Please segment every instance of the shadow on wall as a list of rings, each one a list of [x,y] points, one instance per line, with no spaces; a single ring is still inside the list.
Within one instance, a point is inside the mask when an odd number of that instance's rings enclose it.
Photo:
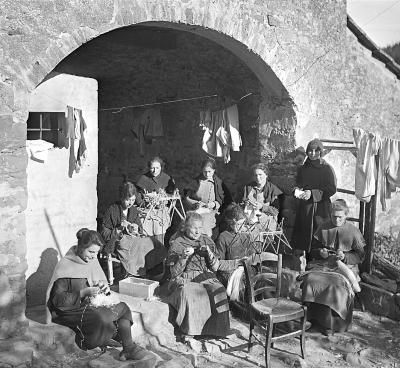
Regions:
[[[52,248],[46,248],[42,253],[39,265],[37,271],[32,274],[26,281],[26,297],[27,307],[33,306],[44,305],[46,300],[46,291],[55,267],[58,262],[58,251]]]

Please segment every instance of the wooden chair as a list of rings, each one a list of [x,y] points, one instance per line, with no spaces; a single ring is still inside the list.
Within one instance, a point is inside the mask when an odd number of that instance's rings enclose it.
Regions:
[[[270,353],[274,343],[281,339],[291,337],[299,337],[300,341],[301,355],[304,360],[305,348],[305,328],[307,312],[307,308],[299,303],[280,297],[282,264],[282,255],[265,252],[251,256],[244,263],[246,283],[246,299],[249,310],[250,328],[248,344],[249,353],[252,345],[252,336],[259,341],[253,332],[255,325],[258,325],[265,334],[266,338],[265,349],[265,358],[266,368],[270,367]],[[285,332],[275,336],[275,333],[278,329],[276,325],[277,323],[299,320],[300,324],[299,328],[289,332]],[[273,263],[276,267],[276,271],[271,272],[271,268],[266,266],[267,261]],[[255,288],[256,282],[262,280],[262,287]],[[265,298],[266,293],[274,295],[273,297]],[[258,272],[253,272],[255,267]]]

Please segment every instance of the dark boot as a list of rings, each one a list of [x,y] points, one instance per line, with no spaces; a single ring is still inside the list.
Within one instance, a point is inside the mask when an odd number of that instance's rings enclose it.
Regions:
[[[143,348],[138,345],[134,345],[133,347],[122,350],[119,356],[120,361],[131,360],[135,360],[135,368],[154,368],[156,364],[157,359],[156,355],[149,351]]]

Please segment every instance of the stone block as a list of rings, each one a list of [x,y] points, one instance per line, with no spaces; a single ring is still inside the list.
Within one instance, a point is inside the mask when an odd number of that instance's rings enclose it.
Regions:
[[[364,305],[365,309],[377,315],[384,316],[388,317],[395,320],[400,320],[400,309],[396,301],[395,294],[377,287],[367,284],[363,282],[360,282],[361,291],[359,295]]]

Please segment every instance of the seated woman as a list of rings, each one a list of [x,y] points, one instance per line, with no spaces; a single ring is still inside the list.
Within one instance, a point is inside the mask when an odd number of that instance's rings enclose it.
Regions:
[[[72,247],[56,266],[47,291],[47,306],[52,315],[52,321],[70,328],[76,333],[75,342],[83,350],[92,349],[98,347],[105,348],[113,339],[122,343],[123,349],[119,356],[121,360],[131,359],[140,360],[147,360],[143,367],[154,367],[157,357],[134,343],[131,336],[132,316],[129,308],[124,302],[94,307],[92,303],[94,297],[99,294],[111,294],[106,278],[97,260],[97,255],[103,246],[101,236],[95,231],[84,228],[77,232],[78,244]]]
[[[227,227],[227,229],[220,234],[216,241],[216,251],[217,255],[220,260],[240,260],[251,255],[257,251],[255,241],[259,231],[258,227],[252,227],[251,230],[247,228],[246,221],[246,216],[240,205],[232,203],[224,210],[224,221]],[[226,272],[219,272],[218,276],[225,286],[228,284],[229,276],[232,274],[234,263],[232,263],[230,271]]]
[[[189,189],[185,189],[184,205],[186,209],[190,211],[194,210],[203,215],[204,227],[205,233],[210,236],[212,235],[212,230],[216,225],[216,220],[215,215],[219,212],[221,213],[232,200],[231,195],[228,189],[221,179],[216,174],[216,164],[215,160],[211,158],[208,158],[201,163],[202,173],[195,178]]]
[[[163,171],[165,166],[164,162],[160,157],[156,156],[148,162],[148,172],[140,176],[136,184],[138,191],[136,202],[139,206],[144,207],[148,206],[151,195],[164,192],[167,194],[172,194],[176,188],[174,180],[167,174]],[[165,207],[166,202],[162,202],[160,206],[157,206],[152,209],[152,213],[148,213],[149,209],[145,210],[146,215],[143,224],[144,233],[149,236],[156,236],[157,241],[164,242],[164,236],[170,224],[170,219],[169,212]]]
[[[254,179],[255,180],[244,186],[243,194],[239,200],[239,202],[243,203],[245,207],[245,213],[254,221],[258,216],[261,222],[268,228],[273,229],[276,225],[279,206],[278,196],[282,194],[282,191],[274,184],[267,180],[269,171],[267,165],[262,163],[258,163],[252,166],[252,171]]]
[[[139,236],[142,232],[142,225],[138,211],[134,205],[137,193],[134,184],[130,182],[124,182],[119,189],[120,201],[113,204],[107,209],[99,225],[99,229],[102,236],[106,243],[104,251],[108,254],[115,253],[118,257],[127,273],[134,275],[144,276],[147,270],[151,269],[163,262],[166,257],[166,251],[162,244],[149,238],[144,238]]]
[[[192,212],[188,212],[182,229],[171,242],[167,261],[170,265],[171,277],[169,288],[172,292],[168,300],[171,306],[177,311],[176,322],[184,338],[190,342],[191,336],[208,335],[224,337],[228,334],[230,328],[229,307],[225,289],[218,280],[215,273],[219,270],[229,269],[226,261],[219,261],[214,254],[214,243],[210,238],[202,234],[202,215]]]
[[[148,171],[144,174],[140,176],[136,184],[137,188],[138,186],[140,196],[138,196],[137,201],[138,205],[140,201],[143,201],[143,194],[145,193],[158,192],[163,189],[167,194],[172,194],[176,187],[173,179],[167,174],[163,171],[165,166],[164,162],[160,157],[156,156],[148,162]]]
[[[345,200],[339,199],[332,203],[331,217],[329,221],[320,225],[315,233],[310,254],[313,259],[307,266],[308,271],[303,277],[303,302],[308,303],[308,319],[318,323],[324,330],[341,331],[347,330],[352,320],[354,292],[360,291],[357,284],[358,266],[363,260],[365,243],[361,232],[354,226],[346,221],[349,210]]]

